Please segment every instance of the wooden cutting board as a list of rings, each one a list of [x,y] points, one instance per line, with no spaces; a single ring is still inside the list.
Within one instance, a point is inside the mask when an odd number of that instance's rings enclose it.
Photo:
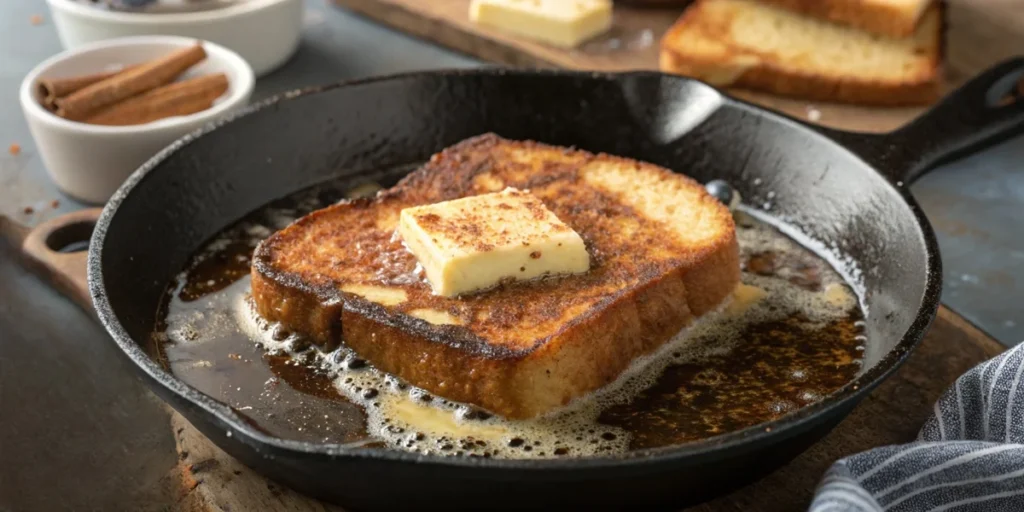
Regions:
[[[656,70],[658,66],[658,39],[678,17],[682,9],[651,9],[616,7],[612,32],[574,50],[561,50],[471,24],[468,15],[470,0],[331,0],[336,4],[394,28],[493,63],[515,66],[607,71]],[[1024,0],[949,0],[948,19],[946,73],[949,88],[995,63],[1008,57],[1024,53]],[[922,108],[877,108],[799,101],[743,91],[730,91],[734,95],[797,117],[848,130],[880,132],[895,129],[922,113]]]

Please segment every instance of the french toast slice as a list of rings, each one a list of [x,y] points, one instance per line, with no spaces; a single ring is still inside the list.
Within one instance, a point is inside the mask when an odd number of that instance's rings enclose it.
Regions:
[[[927,9],[911,35],[899,38],[875,34],[808,16],[780,7],[752,0],[696,0],[661,39],[660,66],[662,71],[698,78],[717,86],[753,89],[802,99],[886,106],[921,105],[935,102],[942,93],[941,67],[943,36],[943,8],[938,2]]]
[[[666,343],[692,320],[720,306],[735,289],[740,277],[737,241],[731,213],[694,180],[649,163],[536,143],[511,141],[489,134],[463,141],[433,156],[429,162],[374,198],[345,201],[311,213],[263,241],[255,251],[252,268],[252,295],[258,314],[329,347],[341,341],[378,368],[447,399],[472,404],[511,419],[538,416],[615,380],[634,359]],[[527,190],[584,239],[592,263],[586,274],[499,285],[490,291],[454,298],[435,296],[417,269],[417,261],[395,234],[401,209],[497,191],[510,187]]]

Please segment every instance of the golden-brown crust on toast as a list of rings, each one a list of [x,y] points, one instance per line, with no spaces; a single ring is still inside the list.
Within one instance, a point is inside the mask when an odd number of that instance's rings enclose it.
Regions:
[[[341,340],[380,369],[448,399],[474,404],[506,417],[521,418],[541,414],[614,380],[632,360],[659,347],[693,319],[723,303],[739,281],[738,251],[731,214],[694,181],[661,168],[631,160],[527,142],[508,141],[490,134],[466,140],[434,156],[431,161],[376,198],[344,202],[312,213],[260,243],[253,258],[252,293],[258,314],[329,346]],[[507,186],[529,190],[584,239],[592,258],[592,269],[584,275],[507,285],[494,290],[462,298],[437,297],[414,272],[415,260],[392,234],[401,208],[500,190]],[[630,196],[633,191],[608,189],[623,174],[646,186],[655,183],[686,201],[679,211],[681,225],[666,225],[662,211],[636,211],[649,207]],[[386,306],[341,289],[354,284],[402,292],[404,300]],[[412,315],[423,308],[446,313],[456,325],[438,325]]]
[[[944,3],[935,3],[924,16],[938,18],[939,29],[928,35],[935,38],[931,45],[934,50],[926,56],[929,63],[916,72],[907,74],[898,81],[875,80],[868,77],[837,74],[831,75],[803,69],[771,53],[752,48],[736,46],[724,35],[726,28],[705,26],[700,7],[705,0],[697,0],[695,4],[687,9],[661,40],[659,66],[662,71],[697,78],[717,86],[752,89],[807,100],[886,106],[929,105],[940,99],[943,93],[942,72],[945,20]],[[685,31],[703,31],[707,37],[715,40],[724,50],[717,54],[702,54],[687,51],[686,44],[681,42]]]

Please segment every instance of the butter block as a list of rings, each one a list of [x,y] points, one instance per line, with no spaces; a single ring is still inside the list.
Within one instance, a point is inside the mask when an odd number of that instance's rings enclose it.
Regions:
[[[401,211],[398,231],[403,241],[422,266],[435,294],[451,297],[489,288],[507,280],[526,280],[548,275],[582,273],[589,270],[590,259],[582,239],[575,231],[561,221],[539,199],[526,192],[507,187],[502,191],[428,205],[406,208]]]
[[[573,48],[583,42],[609,30],[612,23],[612,0],[472,0],[470,8],[470,18],[473,22],[500,30],[507,33],[566,48]]]

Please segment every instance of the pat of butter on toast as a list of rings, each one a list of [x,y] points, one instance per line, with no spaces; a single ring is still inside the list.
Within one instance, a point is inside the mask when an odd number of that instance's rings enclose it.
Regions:
[[[451,297],[491,288],[501,282],[528,280],[549,275],[582,273],[589,269],[589,257],[582,238],[560,220],[539,200],[528,193],[512,188],[500,192],[480,195],[428,205],[402,209],[400,216],[399,232],[409,250],[416,256],[436,294]]]
[[[585,41],[606,32],[612,25],[612,0],[473,0],[470,7],[470,19],[477,24],[488,26],[512,35],[516,35],[564,48],[573,48]]]

